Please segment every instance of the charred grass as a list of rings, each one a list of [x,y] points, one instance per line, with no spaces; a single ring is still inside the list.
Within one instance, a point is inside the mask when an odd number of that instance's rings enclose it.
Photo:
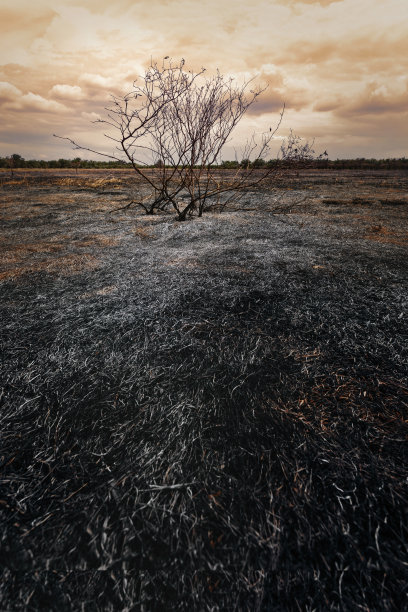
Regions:
[[[407,378],[407,221],[406,190],[400,189],[388,205],[395,183],[388,177],[381,193],[371,174],[354,188],[316,174],[314,186],[309,175],[283,194],[294,201],[311,187],[310,208],[288,216],[271,215],[267,205],[278,197],[274,191],[263,194],[264,210],[211,216],[181,224],[166,216],[151,218],[129,211],[110,214],[123,201],[126,185],[103,192],[100,185],[54,184],[3,185],[2,296],[1,489],[1,610],[401,610],[407,606],[407,432],[408,383]]]

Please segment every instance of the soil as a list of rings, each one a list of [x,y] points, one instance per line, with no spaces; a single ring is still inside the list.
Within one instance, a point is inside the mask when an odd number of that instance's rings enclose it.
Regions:
[[[142,210],[124,207],[142,188],[129,171],[20,171],[0,174],[2,220],[0,286],[2,301],[2,362],[0,478],[0,558],[3,569],[0,608],[6,610],[358,610],[401,610],[408,606],[407,510],[408,304],[408,174],[402,171],[304,170],[244,194],[237,206],[181,223],[171,214],[145,215]]]

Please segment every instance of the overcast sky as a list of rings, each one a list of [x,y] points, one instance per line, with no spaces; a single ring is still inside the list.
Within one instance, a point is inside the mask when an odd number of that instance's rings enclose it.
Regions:
[[[285,136],[291,127],[302,137],[315,139],[316,149],[328,151],[330,157],[408,157],[408,0],[200,0],[0,0],[0,156],[20,153],[25,158],[71,158],[78,155],[68,144],[53,138],[52,134],[68,135],[92,147],[102,147],[104,143],[99,126],[90,122],[103,115],[103,109],[109,102],[109,92],[118,95],[129,91],[135,78],[142,74],[152,58],[159,61],[167,54],[177,61],[184,57],[186,69],[197,70],[204,66],[212,74],[218,67],[222,73],[235,76],[240,81],[251,76],[270,86],[242,122],[225,152],[224,159],[233,158],[233,151],[251,132],[260,132],[277,122],[284,101],[287,109],[278,135]]]

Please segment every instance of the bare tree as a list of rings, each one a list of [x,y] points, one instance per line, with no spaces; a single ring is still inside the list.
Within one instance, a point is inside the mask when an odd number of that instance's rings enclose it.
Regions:
[[[13,156],[10,156],[6,158],[8,167],[10,171],[10,177],[13,178],[14,174],[15,161]]]
[[[23,167],[25,162],[24,158],[20,155],[14,153],[6,158],[7,164],[10,171],[10,176],[13,177],[14,175],[14,169],[16,168]]]
[[[241,165],[234,173],[224,176],[215,168],[220,160],[221,152],[232,132],[250,106],[255,102],[264,89],[257,86],[248,92],[251,80],[237,86],[234,80],[219,74],[206,78],[203,69],[197,73],[184,71],[184,59],[176,66],[166,57],[162,65],[152,63],[138,85],[136,80],[131,92],[122,97],[112,96],[112,105],[106,109],[108,118],[97,120],[113,131],[104,135],[114,143],[114,153],[107,154],[79,145],[70,138],[64,138],[74,145],[75,149],[87,150],[113,160],[130,162],[135,172],[149,189],[145,196],[128,204],[138,204],[149,214],[172,207],[181,221],[194,214],[201,216],[208,208],[224,206],[243,190],[260,182],[277,169],[270,165],[260,174],[252,164]],[[242,157],[262,159],[269,151],[271,142],[282,120],[283,108],[275,129],[270,128],[258,138],[252,137],[243,148]],[[282,151],[284,158],[300,160],[302,150],[298,145],[295,157],[294,152],[297,137],[292,135],[288,145]],[[303,157],[311,156],[311,148],[303,148]],[[221,205],[220,194],[225,194]]]
[[[77,157],[72,160],[72,163],[75,168],[75,172],[77,176],[78,173],[78,168],[80,168],[81,164],[81,158]]]

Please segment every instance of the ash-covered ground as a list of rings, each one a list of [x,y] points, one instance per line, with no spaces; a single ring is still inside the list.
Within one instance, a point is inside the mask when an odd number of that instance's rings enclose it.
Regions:
[[[396,172],[366,173],[313,171],[245,195],[239,206],[247,211],[225,212],[178,224],[172,215],[145,216],[133,209],[111,212],[125,205],[134,187],[126,174],[64,176],[35,174],[1,179],[3,237],[1,241],[2,354],[0,512],[1,610],[354,610],[400,610],[408,608],[408,472],[407,427],[408,176]],[[284,202],[291,214],[272,214]]]

